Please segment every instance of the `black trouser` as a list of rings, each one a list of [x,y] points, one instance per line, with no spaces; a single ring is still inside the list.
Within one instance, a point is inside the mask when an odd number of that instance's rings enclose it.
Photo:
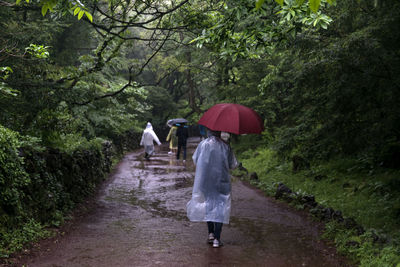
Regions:
[[[209,233],[213,233],[215,238],[218,240],[220,240],[220,236],[222,231],[222,227],[223,223],[215,222],[208,221],[207,224]]]
[[[183,160],[186,160],[186,142],[179,143],[178,141],[178,148],[176,156],[177,159],[179,159],[181,148],[183,148]]]

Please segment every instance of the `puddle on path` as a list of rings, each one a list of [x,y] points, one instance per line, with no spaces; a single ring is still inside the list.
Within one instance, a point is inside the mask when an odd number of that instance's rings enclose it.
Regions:
[[[191,159],[191,155],[197,144],[198,139],[191,139],[188,154],[187,162],[179,161],[167,153],[167,148],[164,144],[150,162],[143,159],[142,151],[137,151],[126,155],[103,188],[91,212],[81,220],[63,237],[59,238],[57,242],[46,247],[35,257],[30,258],[23,262],[26,266],[188,266],[269,266],[273,267],[286,266],[347,266],[336,254],[335,250],[326,246],[319,238],[318,226],[301,213],[265,197],[258,191],[239,181],[235,181],[232,186],[233,194],[231,224],[223,226],[222,239],[226,245],[216,250],[206,243],[207,231],[206,223],[190,223],[186,216],[186,203],[190,200],[195,170]]]

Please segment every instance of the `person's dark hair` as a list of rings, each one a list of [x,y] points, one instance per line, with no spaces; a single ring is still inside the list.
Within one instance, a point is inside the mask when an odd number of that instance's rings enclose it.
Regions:
[[[221,136],[221,132],[219,131],[215,131],[208,129],[208,136],[215,136],[220,138]]]

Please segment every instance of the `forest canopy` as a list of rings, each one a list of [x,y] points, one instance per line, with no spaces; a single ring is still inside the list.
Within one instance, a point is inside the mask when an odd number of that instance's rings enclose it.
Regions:
[[[0,184],[22,189],[34,181],[23,174],[22,146],[29,146],[37,152],[54,149],[70,155],[84,147],[100,152],[99,143],[114,142],[127,133],[139,133],[150,120],[157,132],[165,131],[167,119],[182,116],[195,125],[202,113],[216,103],[231,102],[246,105],[257,111],[264,120],[265,132],[246,145],[246,149],[260,147],[272,150],[278,159],[289,162],[299,158],[307,166],[339,158],[352,158],[359,167],[373,173],[377,168],[398,169],[400,165],[400,34],[400,2],[396,0],[326,0],[240,0],[214,1],[184,0],[174,1],[152,0],[100,0],[96,1],[76,0],[0,0],[0,125],[2,145],[0,155],[7,154],[7,164],[15,160],[13,168],[3,172]],[[0,194],[14,200],[12,210],[27,220],[18,201],[24,197],[19,191],[4,189]],[[400,191],[398,185],[390,189]],[[54,182],[53,189],[60,185]],[[0,206],[0,211],[8,209]]]
[[[66,139],[105,137],[132,128],[141,128],[145,120],[153,120],[161,127],[170,116],[181,115],[196,120],[204,110],[214,103],[228,101],[246,104],[256,109],[265,119],[267,138],[282,155],[289,157],[298,154],[308,159],[325,159],[339,154],[356,155],[366,158],[373,164],[394,166],[398,163],[399,131],[399,112],[397,103],[399,88],[398,26],[399,18],[397,1],[252,1],[242,0],[220,1],[181,1],[177,2],[153,1],[2,1],[1,64],[1,109],[0,122],[4,126],[22,133],[38,137],[47,145],[61,144]],[[164,108],[167,112],[158,112]]]

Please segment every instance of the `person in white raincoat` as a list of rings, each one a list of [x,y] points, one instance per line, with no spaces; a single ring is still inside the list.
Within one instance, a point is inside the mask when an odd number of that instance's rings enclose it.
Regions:
[[[152,126],[150,122],[148,122],[143,132],[140,144],[142,146],[144,146],[145,152],[145,157],[147,160],[151,157],[150,156],[154,154],[154,141],[159,145],[161,145],[161,143],[159,140],[159,139],[155,133]]]
[[[207,222],[209,234],[208,242],[213,244],[213,247],[221,247],[220,237],[223,223],[228,224],[229,222],[231,206],[231,183],[229,171],[237,166],[237,161],[228,143],[224,141],[220,138],[220,132],[209,131],[208,138],[200,142],[196,150],[193,155],[193,159],[196,166],[195,177],[191,200],[187,204],[187,215],[190,221],[198,222],[203,221]]]

